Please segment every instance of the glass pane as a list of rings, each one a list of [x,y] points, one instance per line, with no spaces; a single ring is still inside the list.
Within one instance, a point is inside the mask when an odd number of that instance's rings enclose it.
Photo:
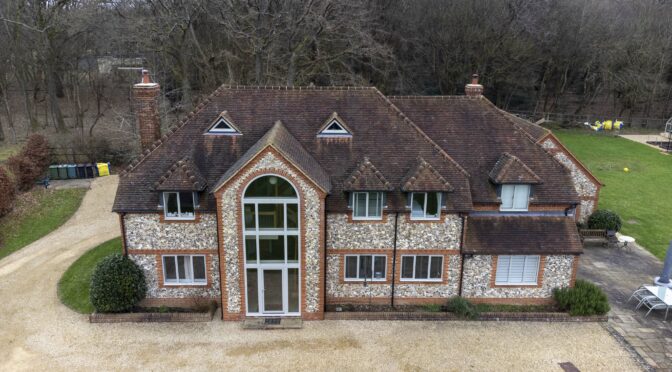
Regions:
[[[248,236],[245,240],[246,261],[250,263],[256,263],[257,256],[256,247],[256,237],[252,236]]]
[[[443,257],[433,257],[431,258],[430,271],[430,278],[433,279],[440,279],[442,275]]]
[[[194,212],[193,193],[189,192],[179,192],[180,204],[180,213],[181,217],[194,217]]]
[[[165,215],[168,217],[178,217],[179,215],[178,205],[177,198],[178,193],[165,193]]]
[[[354,208],[354,216],[357,217],[366,217],[366,198],[367,194],[365,193],[355,193]]]
[[[508,282],[509,270],[510,256],[498,256],[497,262],[496,277],[496,282]]]
[[[206,273],[205,256],[192,256],[193,273],[194,281],[202,282],[206,281]]]
[[[299,260],[298,245],[298,236],[287,235],[287,261],[290,262],[298,262]]]
[[[181,280],[185,280],[187,279],[188,271],[187,265],[189,264],[189,257],[187,256],[177,256],[177,262],[179,279]]]
[[[385,267],[386,257],[382,256],[376,256],[374,260],[374,269],[373,278],[376,279],[384,279],[385,277],[385,273],[386,269]]]
[[[248,187],[245,193],[245,197],[296,197],[296,193],[293,187],[285,180],[276,176],[265,176],[253,181]]]
[[[248,312],[253,313],[259,312],[258,299],[258,278],[257,269],[247,269],[247,300]]]
[[[368,209],[369,217],[380,217],[382,210],[382,202],[381,193],[377,192],[369,192],[369,198]]]
[[[263,270],[264,288],[263,294],[264,298],[264,311],[283,311],[283,293],[282,274],[282,270]]]
[[[284,263],[285,256],[284,251],[284,236],[278,235],[267,235],[263,236],[259,236],[259,248],[260,262],[264,263]]]
[[[514,190],[514,194],[513,207],[515,209],[521,210],[525,210],[528,208],[529,190],[529,185],[516,185]]]
[[[284,205],[282,204],[258,204],[259,224],[259,229],[284,229],[284,211],[283,213]]]
[[[424,211],[425,193],[413,193],[412,196],[412,216],[415,217],[424,217]]]
[[[501,205],[500,209],[512,209],[513,205],[514,187],[514,185],[502,185],[501,188]]]
[[[426,279],[428,278],[428,274],[429,256],[416,256],[415,269],[415,278],[418,279]]]
[[[177,277],[175,262],[175,257],[173,256],[164,256],[163,259],[163,270],[166,282],[167,281],[174,281],[178,278]]]
[[[411,279],[413,278],[413,270],[414,258],[411,256],[406,256],[402,257],[402,263],[401,276],[402,278]]]
[[[427,210],[426,217],[438,217],[439,215],[439,193],[433,192],[431,193],[427,193]]]
[[[255,205],[253,204],[245,204],[244,207],[244,211],[245,229],[247,229],[254,230],[256,225],[255,216]]]
[[[359,272],[358,277],[361,279],[371,279],[372,277],[372,271],[371,273],[372,265],[372,256],[368,255],[361,255],[363,256],[359,256]]]
[[[298,227],[298,219],[299,221],[298,212],[298,204],[287,204],[287,229],[297,229]]]
[[[357,278],[357,256],[346,256],[345,267],[345,278]]]
[[[299,312],[299,269],[287,269],[288,275],[288,312]]]

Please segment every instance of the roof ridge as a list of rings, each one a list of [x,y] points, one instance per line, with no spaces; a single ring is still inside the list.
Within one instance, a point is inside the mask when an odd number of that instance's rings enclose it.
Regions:
[[[511,114],[502,109],[501,109],[489,100],[483,96],[480,96],[480,102],[484,103],[490,110],[494,111],[502,116],[507,121],[516,129],[523,132],[524,136],[528,138],[534,144],[538,145],[538,141],[518,124],[509,117]]]
[[[435,99],[458,100],[475,100],[479,97],[475,97],[463,95],[392,95],[387,97],[391,99],[406,99],[415,100],[413,99],[421,100],[428,99],[426,100]]]
[[[409,125],[436,150],[442,155],[448,159],[453,165],[468,178],[470,178],[470,174],[456,161],[442,148],[435,142],[417,125],[400,110],[390,99],[377,89],[378,88],[372,87],[377,94],[388,106],[392,111],[396,112],[398,116],[402,119],[402,121]]]
[[[127,168],[120,172],[120,177],[123,177],[134,170],[152,153],[169,139],[191,119],[210,103],[214,97],[222,93],[222,85],[205,98],[201,99],[193,109],[183,118],[176,124],[172,125],[162,137],[153,142],[150,148],[144,150],[141,154],[131,161]]]
[[[360,90],[372,90],[377,88],[370,86],[302,86],[285,86],[277,85],[279,86],[269,85],[235,85],[223,84],[217,89],[226,89],[249,90],[286,90],[290,91],[315,90],[326,90],[324,91],[333,90],[337,91]]]

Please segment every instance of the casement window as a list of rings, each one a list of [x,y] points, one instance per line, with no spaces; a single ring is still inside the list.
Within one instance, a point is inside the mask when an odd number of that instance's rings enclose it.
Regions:
[[[524,184],[507,184],[501,186],[501,202],[500,211],[527,211],[530,193],[530,185]]]
[[[383,192],[353,192],[352,197],[353,219],[358,220],[378,220],[382,219],[383,201]]]
[[[500,255],[497,259],[496,277],[495,284],[498,285],[537,285],[540,256],[538,255],[515,255],[509,256]]]
[[[384,281],[386,278],[386,261],[387,257],[384,255],[345,255],[345,280],[350,281],[361,281],[365,280],[370,281]]]
[[[162,255],[163,265],[164,284],[169,285],[182,285],[186,284],[193,285],[203,285],[207,284],[206,273],[206,260],[204,255]]]
[[[443,268],[443,256],[436,255],[432,256],[428,255],[403,255],[402,258],[401,277],[401,281],[441,281]]]
[[[411,219],[416,220],[434,220],[439,219],[441,202],[441,193],[437,192],[414,192],[410,194]]]
[[[163,192],[163,201],[164,215],[166,219],[181,220],[189,220],[195,218],[195,208],[198,204],[198,201],[196,193],[190,192]]]

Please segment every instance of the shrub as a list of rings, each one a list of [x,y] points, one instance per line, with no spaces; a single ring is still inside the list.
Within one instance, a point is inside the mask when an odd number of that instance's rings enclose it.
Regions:
[[[0,167],[0,218],[10,212],[13,206],[14,201],[16,192],[16,187],[13,180],[10,176],[8,172],[2,167]]]
[[[590,229],[603,229],[608,230],[619,231],[622,224],[621,219],[614,211],[603,209],[605,210],[598,210],[593,213],[589,217],[587,222]]]
[[[423,310],[429,312],[439,312],[442,310],[442,306],[439,304],[426,304],[422,306]]]
[[[90,289],[90,300],[97,312],[121,312],[129,310],[145,297],[146,289],[146,285],[144,275],[141,269],[132,261],[127,257],[120,254],[115,254],[105,258],[99,262],[92,273]]]
[[[18,154],[7,159],[7,165],[14,177],[16,183],[16,187],[21,191],[25,191],[31,189],[42,173],[42,169],[38,168],[36,164],[27,157],[22,154]]]
[[[458,317],[468,319],[475,319],[479,317],[479,312],[475,306],[465,299],[461,297],[454,297],[449,299],[446,306],[447,311],[451,312],[457,315]]]
[[[569,311],[570,315],[575,316],[605,315],[610,309],[607,296],[599,287],[594,284],[584,280],[577,280],[573,288],[567,287],[554,290],[554,297],[561,311]]]
[[[51,163],[51,153],[47,139],[43,136],[38,134],[33,134],[28,139],[21,152],[21,154],[35,164],[35,165],[41,172]]]

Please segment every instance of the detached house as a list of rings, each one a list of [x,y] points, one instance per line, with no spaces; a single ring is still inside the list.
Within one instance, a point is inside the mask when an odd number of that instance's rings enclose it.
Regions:
[[[146,304],[189,305],[196,297],[220,301],[224,320],[240,320],[248,316],[299,316],[304,319],[322,319],[327,304],[409,304],[442,303],[452,296],[462,296],[476,302],[509,303],[549,303],[554,288],[573,285],[582,246],[575,226],[596,208],[600,184],[549,131],[499,109],[481,95],[483,88],[476,79],[466,86],[466,96],[424,96],[386,97],[374,87],[352,88],[220,87],[180,123],[161,135],[157,111],[159,87],[146,76],[134,88],[143,153],[121,176],[113,210],[119,214],[125,253],[143,268],[148,284]]]

